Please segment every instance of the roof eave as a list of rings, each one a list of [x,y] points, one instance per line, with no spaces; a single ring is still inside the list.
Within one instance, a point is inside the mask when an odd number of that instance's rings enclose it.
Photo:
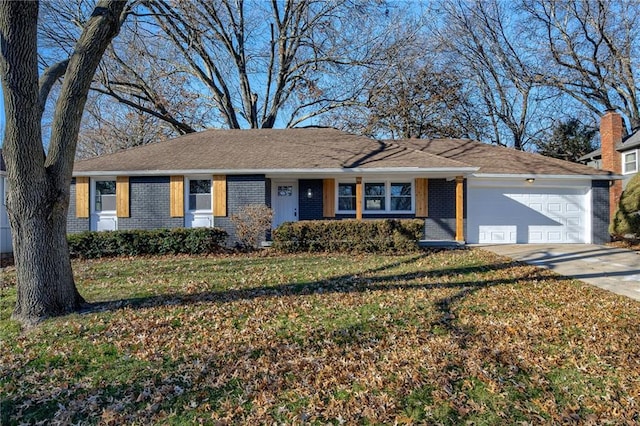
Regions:
[[[505,179],[526,179],[531,178],[535,179],[560,180],[583,180],[587,179],[592,180],[618,180],[623,179],[623,175],[611,174],[572,174],[568,175],[558,174],[537,174],[533,173],[511,174],[485,173],[475,173],[471,176],[475,178],[498,179],[500,178]]]
[[[187,169],[165,170],[136,170],[132,171],[114,170],[90,171],[73,171],[73,177],[85,177],[89,176],[93,177],[120,176],[156,176],[189,175],[217,174],[224,175],[254,175],[258,174],[271,175],[290,175],[294,174],[307,175],[350,174],[381,174],[385,173],[392,174],[435,174],[460,175],[465,176],[475,172],[480,169],[477,167],[434,167],[430,168],[418,167],[382,167],[378,168],[309,168],[299,169],[295,168],[287,169]]]

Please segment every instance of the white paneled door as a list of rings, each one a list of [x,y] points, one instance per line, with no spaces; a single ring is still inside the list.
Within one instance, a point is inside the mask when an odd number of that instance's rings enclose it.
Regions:
[[[273,220],[273,229],[285,222],[294,222],[298,220],[298,182],[294,180],[289,181],[272,181],[272,198]]]

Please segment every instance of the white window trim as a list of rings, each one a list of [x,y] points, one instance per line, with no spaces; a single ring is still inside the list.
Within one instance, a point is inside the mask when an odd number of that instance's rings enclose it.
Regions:
[[[342,184],[348,184],[355,185],[357,181],[353,180],[343,180],[339,181],[336,181],[335,192],[335,204],[336,214],[355,214],[357,210],[339,210],[339,185]],[[355,199],[355,195],[354,193],[354,197]],[[357,200],[356,198],[356,202],[357,204]]]
[[[95,178],[90,179],[91,184],[90,191],[90,211],[92,214],[96,214],[115,215],[117,211],[117,202],[116,205],[116,209],[110,210],[104,210],[98,211],[95,209],[96,197],[96,183],[99,181],[117,181],[116,176],[108,176],[102,177]],[[116,187],[117,189],[117,182]]]
[[[362,179],[362,198],[363,214],[378,215],[401,214],[415,214],[415,179],[390,179],[386,178],[378,179],[373,178],[368,180]],[[366,210],[364,185],[367,183],[384,183],[385,187],[385,210]],[[391,210],[391,183],[407,183],[411,185],[411,210]],[[357,210],[339,210],[339,184],[355,184],[356,182],[352,180],[341,180],[336,182],[335,191],[335,198],[336,214],[355,214]]]
[[[626,152],[622,154],[622,160],[623,174],[633,174],[638,172],[638,166],[640,150],[632,150],[632,151]],[[633,154],[635,154],[635,167],[631,170],[626,170],[626,166],[627,162],[626,160],[627,156]]]
[[[188,213],[209,214],[213,214],[213,177],[210,175],[195,175],[185,177],[185,183],[184,200],[185,212]],[[190,207],[189,198],[191,194],[190,191],[190,180],[209,180],[211,184],[210,191],[210,209],[201,209],[191,210]]]

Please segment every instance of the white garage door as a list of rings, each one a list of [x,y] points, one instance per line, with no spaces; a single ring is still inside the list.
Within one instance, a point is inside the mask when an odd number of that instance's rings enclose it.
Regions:
[[[506,188],[484,187],[470,187],[468,192],[467,241],[471,243],[585,243],[590,242],[588,214],[588,188],[524,188],[520,187]]]

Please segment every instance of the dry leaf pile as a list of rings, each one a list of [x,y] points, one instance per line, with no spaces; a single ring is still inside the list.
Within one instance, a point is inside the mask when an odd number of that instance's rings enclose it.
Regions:
[[[90,312],[53,320],[28,333],[5,330],[0,358],[0,423],[97,424],[201,423],[206,424],[518,424],[562,423],[585,424],[622,424],[640,421],[640,303],[475,249],[396,257],[370,256],[312,256],[142,259],[83,262],[75,264],[82,293],[97,301],[106,300]],[[0,323],[10,325],[8,304],[13,289],[4,289]]]

